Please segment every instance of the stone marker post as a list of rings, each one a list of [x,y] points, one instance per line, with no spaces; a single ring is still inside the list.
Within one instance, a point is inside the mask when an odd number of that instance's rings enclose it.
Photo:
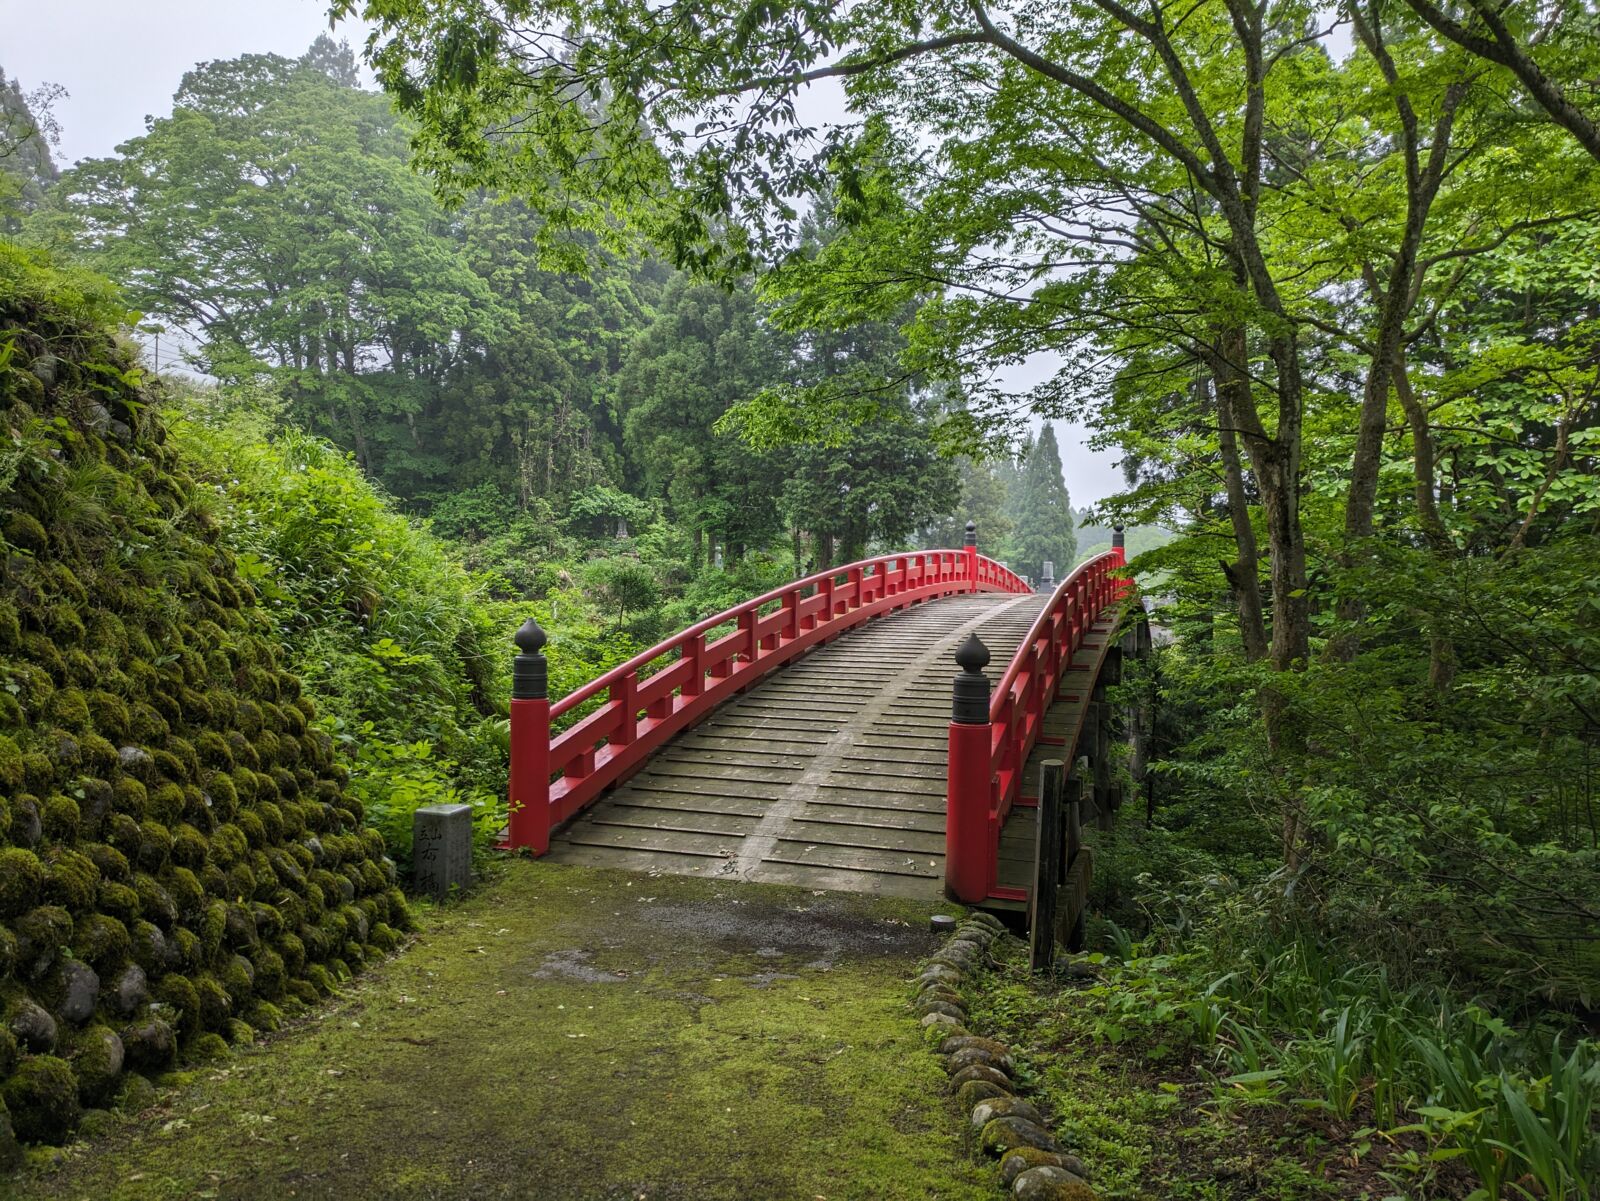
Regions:
[[[418,808],[413,814],[413,870],[415,887],[437,900],[445,900],[471,886],[472,808],[465,804],[443,804]]]

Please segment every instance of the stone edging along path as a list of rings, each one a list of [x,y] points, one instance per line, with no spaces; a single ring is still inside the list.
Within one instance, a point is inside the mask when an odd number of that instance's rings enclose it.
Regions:
[[[1047,1121],[1034,1105],[1018,1095],[1013,1061],[1008,1046],[969,1030],[967,1009],[958,987],[986,961],[990,944],[1005,933],[1002,924],[988,913],[975,912],[963,921],[945,947],[925,963],[917,979],[914,1005],[929,1043],[936,1042],[961,1109],[971,1113],[971,1124],[983,1151],[998,1158],[1001,1180],[1019,1201],[1096,1201],[1098,1194],[1087,1184],[1088,1170],[1079,1158],[1066,1153],[1051,1133]]]

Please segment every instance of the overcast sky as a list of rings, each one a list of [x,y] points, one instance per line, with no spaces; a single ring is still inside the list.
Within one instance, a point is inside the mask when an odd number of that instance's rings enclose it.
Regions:
[[[61,164],[112,154],[118,143],[143,132],[145,117],[169,114],[171,98],[184,72],[197,62],[255,52],[298,56],[328,27],[325,0],[0,0],[0,68],[29,92],[45,81],[62,85],[71,96],[56,107],[63,131],[57,158]],[[1085,445],[1086,431],[1060,421],[1056,427],[1072,502],[1080,507],[1122,490],[1122,479],[1112,454],[1090,452]],[[1015,384],[1027,384],[1048,374],[1052,364],[1040,362],[1006,375]],[[364,27],[349,22],[334,30],[359,50],[365,35]]]

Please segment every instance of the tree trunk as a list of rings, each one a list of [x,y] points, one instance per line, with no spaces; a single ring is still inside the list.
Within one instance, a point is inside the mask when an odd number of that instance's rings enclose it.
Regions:
[[[1256,661],[1266,657],[1268,650],[1259,579],[1259,553],[1245,490],[1237,440],[1235,413],[1240,407],[1236,393],[1251,387],[1245,365],[1247,350],[1244,329],[1231,327],[1218,336],[1222,352],[1213,368],[1221,456],[1224,467],[1229,513],[1236,540],[1237,557],[1233,565],[1224,564],[1224,571],[1236,597],[1241,635],[1247,660]]]

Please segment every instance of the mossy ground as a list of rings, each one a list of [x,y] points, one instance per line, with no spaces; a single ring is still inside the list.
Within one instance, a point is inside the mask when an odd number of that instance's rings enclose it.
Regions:
[[[907,979],[936,942],[926,933],[927,905],[788,889],[517,862],[475,897],[427,917],[409,950],[365,974],[315,1017],[195,1073],[187,1086],[163,1093],[159,1104],[17,1185],[21,1196],[125,1201],[178,1198],[487,1198],[813,1201],[994,1198],[993,1168],[963,1156],[941,1070],[906,1007]]]

